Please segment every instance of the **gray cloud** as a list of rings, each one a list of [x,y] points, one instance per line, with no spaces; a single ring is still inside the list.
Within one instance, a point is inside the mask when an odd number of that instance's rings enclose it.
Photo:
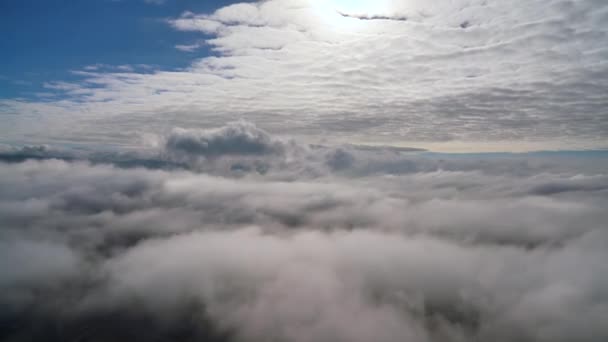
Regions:
[[[264,131],[250,123],[241,121],[233,123],[214,131],[196,131],[180,129],[173,130],[166,140],[165,147],[169,153],[181,154],[198,156],[208,158],[215,158],[220,156],[233,155],[241,156],[252,155],[257,155],[282,154],[284,149],[283,144],[279,141],[274,140]]]

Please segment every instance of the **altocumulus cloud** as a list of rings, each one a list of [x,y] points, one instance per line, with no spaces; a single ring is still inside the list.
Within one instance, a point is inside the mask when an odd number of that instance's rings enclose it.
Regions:
[[[275,137],[249,123],[238,122],[216,130],[175,130],[162,137],[156,153],[145,151],[123,155],[73,154],[46,146],[4,150],[0,170],[0,338],[9,341],[113,340],[260,341],[601,341],[607,340],[608,294],[608,212],[607,157],[526,154],[489,157],[452,157],[392,148],[351,146],[314,146]]]
[[[229,120],[244,118],[255,122],[272,132],[318,139],[319,134],[330,140],[392,143],[396,141],[448,149],[456,141],[471,149],[510,150],[605,148],[608,129],[606,93],[608,89],[608,43],[608,4],[603,0],[527,0],[499,1],[471,0],[406,1],[271,0],[259,2],[234,4],[209,13],[184,12],[181,16],[166,19],[168,29],[198,33],[200,37],[179,44],[178,48],[189,50],[204,45],[215,51],[214,55],[193,60],[187,68],[173,71],[128,69],[93,69],[74,71],[79,81],[50,83],[50,90],[58,94],[57,100],[28,100],[10,99],[0,101],[0,111],[7,114],[7,123],[0,128],[4,137],[19,139],[26,133],[47,143],[62,140],[131,144],[143,125],[160,132],[164,127],[208,125],[219,127]]]

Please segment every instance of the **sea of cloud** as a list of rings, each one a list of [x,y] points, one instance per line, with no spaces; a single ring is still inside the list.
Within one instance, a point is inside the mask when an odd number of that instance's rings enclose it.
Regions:
[[[605,341],[608,337],[608,173],[606,154],[442,155],[400,148],[359,146],[315,146],[277,138],[247,122],[237,122],[215,130],[175,130],[160,138],[156,150],[115,153],[72,152],[45,146],[5,147],[0,154],[0,340],[8,341],[297,341]]]

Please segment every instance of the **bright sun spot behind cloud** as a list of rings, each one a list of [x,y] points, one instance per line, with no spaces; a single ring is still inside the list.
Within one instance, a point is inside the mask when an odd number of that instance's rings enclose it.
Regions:
[[[375,1],[367,0],[350,1],[344,0],[309,0],[315,14],[319,17],[326,23],[337,28],[346,30],[351,29],[356,30],[366,26],[362,19],[386,18],[390,12],[391,6],[391,2],[386,0],[379,0]]]

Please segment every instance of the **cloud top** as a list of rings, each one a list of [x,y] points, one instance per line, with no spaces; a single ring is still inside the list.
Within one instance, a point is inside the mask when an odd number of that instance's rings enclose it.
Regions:
[[[72,154],[49,147],[13,148],[0,165],[0,339],[12,341],[62,341],[74,339],[128,341],[148,339],[206,341],[384,341],[457,342],[474,340],[547,342],[579,340],[593,342],[606,340],[608,235],[606,228],[608,197],[606,155],[538,154],[479,156],[455,156],[356,146],[310,146],[297,141],[285,142],[247,123],[238,122],[217,130],[173,131],[166,140],[187,141],[173,152],[188,156],[178,163],[163,144],[156,153],[139,151],[128,154]]]
[[[281,142],[272,139],[269,134],[249,122],[239,121],[216,130],[199,131],[180,129],[174,129],[169,135],[166,140],[165,147],[167,151],[180,154],[180,153],[210,158],[214,158],[227,155],[237,155],[244,156],[249,155],[260,156],[272,154],[280,154],[284,151]]]

